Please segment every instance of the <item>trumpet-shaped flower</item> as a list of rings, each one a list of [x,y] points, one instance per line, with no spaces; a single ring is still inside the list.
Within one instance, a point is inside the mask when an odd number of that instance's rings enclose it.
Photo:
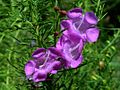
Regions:
[[[28,78],[33,80],[35,82],[45,81],[47,77],[47,74],[55,74],[57,73],[57,69],[58,71],[61,67],[61,63],[58,59],[61,55],[61,53],[53,47],[49,48],[47,50],[43,48],[40,48],[33,52],[32,57],[35,59],[33,60],[28,61],[26,65],[25,66],[25,73]]]
[[[65,68],[77,68],[81,63],[83,59],[81,52],[82,53],[83,46],[84,44],[82,39],[81,38],[76,36],[77,35],[71,35],[74,36],[73,38],[70,36],[66,34],[67,35],[62,35],[60,39],[58,41],[56,45],[56,47],[60,50],[63,55],[64,60],[64,64]]]
[[[68,12],[67,14],[68,20],[63,20],[61,23],[61,29],[64,30],[64,29],[68,30],[68,32],[72,32],[73,34],[73,32],[78,34],[84,41],[93,42],[97,41],[99,34],[99,30],[96,26],[98,22],[98,20],[94,13],[92,12],[87,12],[83,15],[82,16],[82,12],[81,8],[75,8],[69,11]],[[64,31],[63,33],[65,33]],[[68,33],[70,34],[72,33]]]

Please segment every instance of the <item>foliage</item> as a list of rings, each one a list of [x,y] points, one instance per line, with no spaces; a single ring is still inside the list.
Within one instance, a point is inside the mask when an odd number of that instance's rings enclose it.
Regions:
[[[55,90],[66,90],[64,89],[71,90],[119,90],[120,88],[120,79],[118,79],[120,74],[120,72],[118,72],[120,65],[115,62],[119,62],[120,57],[118,57],[119,53],[118,49],[120,49],[119,45],[120,37],[120,29],[116,27],[115,28],[113,23],[111,27],[111,28],[106,27],[105,16],[107,16],[107,10],[113,8],[111,7],[108,8],[106,0],[51,0],[0,0],[0,61],[1,59],[0,66],[0,90],[37,90],[41,89],[46,90],[46,88],[52,89]],[[72,69],[59,71],[59,73],[55,75],[49,76],[54,78],[52,80],[37,84],[34,83],[26,80],[26,78],[24,72],[24,66],[26,62],[30,59],[31,59],[31,54],[36,48],[41,47],[48,48],[46,47],[52,46],[56,43],[57,39],[60,35],[56,38],[54,36],[55,31],[60,33],[60,29],[59,25],[61,20],[66,18],[58,12],[54,10],[54,6],[59,6],[60,8],[64,10],[68,10],[75,7],[81,7],[86,11],[94,11],[99,18],[99,23],[98,27],[100,28],[101,34],[98,41],[96,43],[87,45],[85,46],[83,54],[84,56],[84,60],[82,64],[75,70]],[[120,0],[116,0],[116,4]],[[112,35],[108,33],[112,32]],[[41,86],[40,88],[38,87]]]

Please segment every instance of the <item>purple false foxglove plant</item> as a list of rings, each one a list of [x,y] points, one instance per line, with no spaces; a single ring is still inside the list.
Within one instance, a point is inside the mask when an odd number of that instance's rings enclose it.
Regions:
[[[64,30],[62,36],[59,38],[57,43],[56,44],[56,49],[55,47],[51,47],[47,49],[41,48],[38,49],[33,52],[32,56],[33,60],[29,60],[26,64],[24,69],[26,75],[29,80],[33,80],[35,82],[39,82],[44,81],[47,79],[47,75],[50,74],[56,74],[58,70],[59,70],[63,67],[67,69],[72,68],[76,68],[81,64],[83,59],[82,52],[84,46],[86,42],[96,42],[98,38],[99,34],[99,30],[96,26],[98,22],[98,20],[94,13],[92,12],[87,12],[84,14],[82,13],[82,9],[80,8],[75,8],[67,12],[67,20],[63,20],[61,23],[61,29]]]
[[[61,52],[63,55],[62,55],[64,59],[63,58],[64,66],[66,69],[71,68],[77,68],[81,63],[83,59],[82,54],[81,55],[84,44],[83,41],[80,37],[78,37],[74,34],[72,34],[73,38],[70,36],[66,34],[67,35],[62,35],[59,39],[56,45],[56,49],[57,47]]]
[[[98,20],[94,13],[92,12],[86,12],[83,16],[82,11],[82,9],[80,8],[75,8],[73,9],[69,11],[68,11],[67,15],[68,19],[67,20],[63,20],[61,23],[61,29],[63,30],[67,30],[67,31],[62,33],[66,34],[66,32],[71,35],[73,33],[79,34],[77,35],[80,36],[84,41],[91,42],[96,42],[98,38],[99,34],[99,30],[96,26],[98,22]]]
[[[59,61],[58,60],[59,57],[61,57],[61,53],[56,49],[53,47],[49,48],[47,50],[43,48],[40,48],[36,50],[33,52],[32,57],[35,59],[33,60],[29,60],[25,66],[25,73],[28,79],[31,79],[35,82],[45,81],[47,77],[48,74],[55,74],[57,73],[57,69],[58,71],[61,67],[61,62]]]

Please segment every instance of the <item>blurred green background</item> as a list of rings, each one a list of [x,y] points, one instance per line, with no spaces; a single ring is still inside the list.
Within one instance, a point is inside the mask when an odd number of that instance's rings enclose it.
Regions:
[[[56,75],[52,76],[53,78],[53,82],[51,81],[53,85],[53,90],[120,90],[120,6],[120,0],[0,0],[0,90],[48,90],[44,88],[46,87],[39,88],[35,86],[36,84],[32,82],[27,81],[24,72],[24,66],[27,61],[31,59],[31,55],[34,50],[39,47],[44,47],[46,48],[54,45],[54,32],[60,32],[60,28],[59,25],[61,20],[66,18],[65,16],[58,12],[54,10],[54,6],[58,6],[62,10],[68,10],[75,7],[79,7],[83,8],[84,12],[87,11],[94,11],[99,18],[100,22],[99,20],[98,26],[100,30],[100,35],[99,39],[96,43],[88,44],[85,47],[84,52],[83,50],[84,61],[79,68],[75,70],[71,70],[60,72]],[[38,85],[45,86],[47,82],[45,82]],[[57,82],[57,80],[60,76],[60,78]],[[60,34],[59,36],[56,38],[59,38]]]

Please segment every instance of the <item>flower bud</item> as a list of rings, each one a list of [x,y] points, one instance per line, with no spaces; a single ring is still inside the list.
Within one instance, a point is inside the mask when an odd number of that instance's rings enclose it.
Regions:
[[[101,71],[105,66],[105,63],[102,61],[101,62],[100,60],[99,65]]]
[[[59,13],[64,16],[67,14],[67,11],[63,10],[60,10]]]
[[[58,6],[54,6],[54,10],[56,11],[60,11],[60,8]]]
[[[58,36],[59,32],[55,32],[54,35],[54,36]]]

